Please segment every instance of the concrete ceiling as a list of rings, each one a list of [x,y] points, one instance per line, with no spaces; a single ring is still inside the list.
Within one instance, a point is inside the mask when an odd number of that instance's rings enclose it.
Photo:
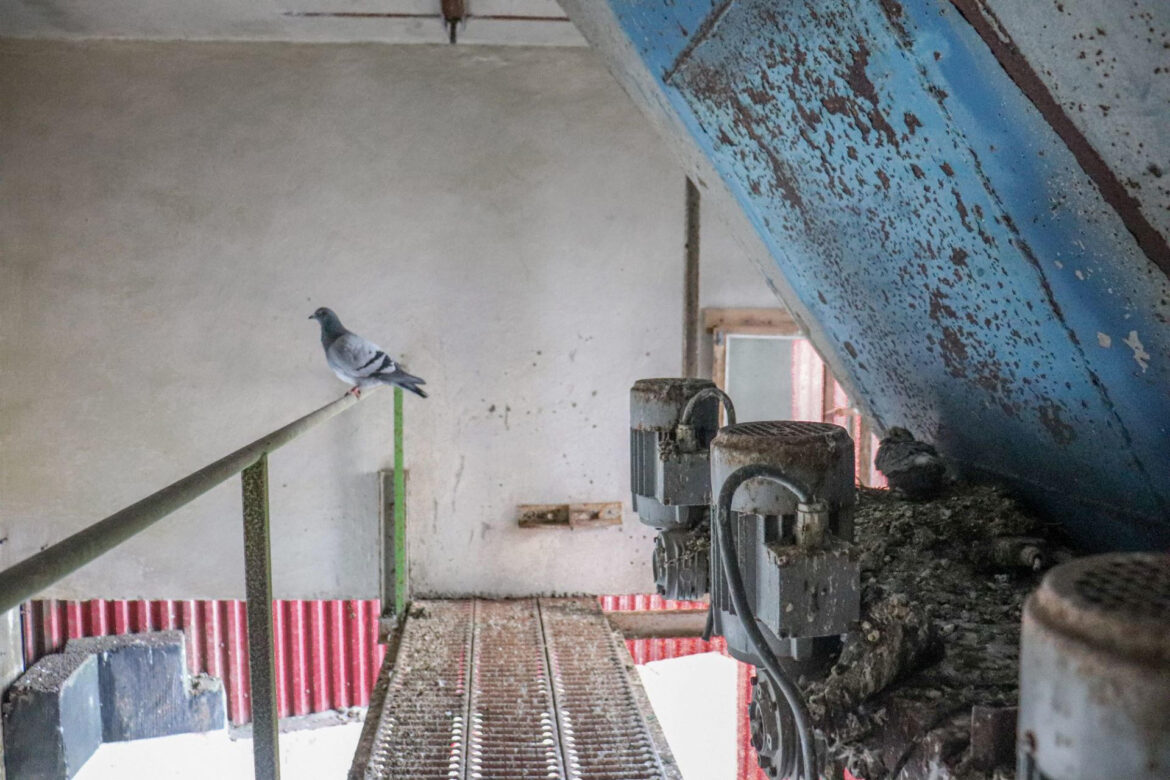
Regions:
[[[234,40],[323,42],[447,43],[449,33],[440,13],[441,0],[4,0],[0,5],[0,37],[70,39]],[[456,30],[459,43],[518,45],[586,45],[556,0],[465,0],[467,18]]]

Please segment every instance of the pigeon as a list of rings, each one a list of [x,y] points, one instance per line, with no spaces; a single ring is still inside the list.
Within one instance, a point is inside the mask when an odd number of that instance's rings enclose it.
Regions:
[[[891,488],[901,491],[907,498],[914,500],[924,500],[936,496],[942,487],[945,468],[942,460],[933,446],[925,442],[917,441],[907,429],[899,427],[891,427],[881,441],[875,459],[875,466],[886,478]]]
[[[378,346],[345,328],[335,313],[330,308],[320,307],[308,318],[317,320],[321,328],[321,339],[328,365],[341,380],[353,386],[349,392],[360,398],[361,389],[381,384],[398,386],[425,399],[428,394],[418,386],[425,384],[424,380],[403,371],[396,362]]]

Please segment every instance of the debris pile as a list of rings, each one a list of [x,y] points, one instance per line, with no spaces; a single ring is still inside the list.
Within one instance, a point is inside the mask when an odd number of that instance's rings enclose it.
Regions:
[[[862,618],[859,630],[848,635],[838,660],[824,677],[800,682],[829,759],[865,780],[896,777],[970,780],[1014,777],[1014,708],[1017,703],[1019,630],[1023,603],[1055,554],[1039,522],[1019,508],[1013,500],[993,487],[952,486],[933,501],[908,502],[885,490],[860,488],[855,519],[855,536],[862,564]]]

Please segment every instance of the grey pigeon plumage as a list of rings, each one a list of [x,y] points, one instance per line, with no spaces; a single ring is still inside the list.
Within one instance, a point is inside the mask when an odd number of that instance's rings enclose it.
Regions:
[[[907,429],[899,427],[891,427],[881,441],[875,459],[875,466],[886,478],[891,488],[898,490],[912,500],[924,500],[934,497],[941,490],[945,473],[945,465],[933,446],[925,442],[917,441]]]
[[[321,328],[321,339],[328,365],[341,380],[354,386],[350,391],[360,397],[361,390],[367,387],[382,384],[400,387],[426,399],[427,393],[418,386],[425,384],[425,380],[405,372],[394,360],[375,344],[345,328],[335,313],[330,308],[320,307],[308,318],[318,320]]]

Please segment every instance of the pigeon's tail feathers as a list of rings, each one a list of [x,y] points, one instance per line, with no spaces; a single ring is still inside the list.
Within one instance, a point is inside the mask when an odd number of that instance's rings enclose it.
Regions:
[[[400,385],[404,389],[416,394],[417,395],[422,398],[427,398],[428,394],[424,391],[415,385],[407,385]]]
[[[395,369],[394,371],[376,375],[379,379],[386,384],[403,388],[423,398],[429,397],[427,393],[418,387],[425,384],[425,380],[410,374],[400,369]]]

